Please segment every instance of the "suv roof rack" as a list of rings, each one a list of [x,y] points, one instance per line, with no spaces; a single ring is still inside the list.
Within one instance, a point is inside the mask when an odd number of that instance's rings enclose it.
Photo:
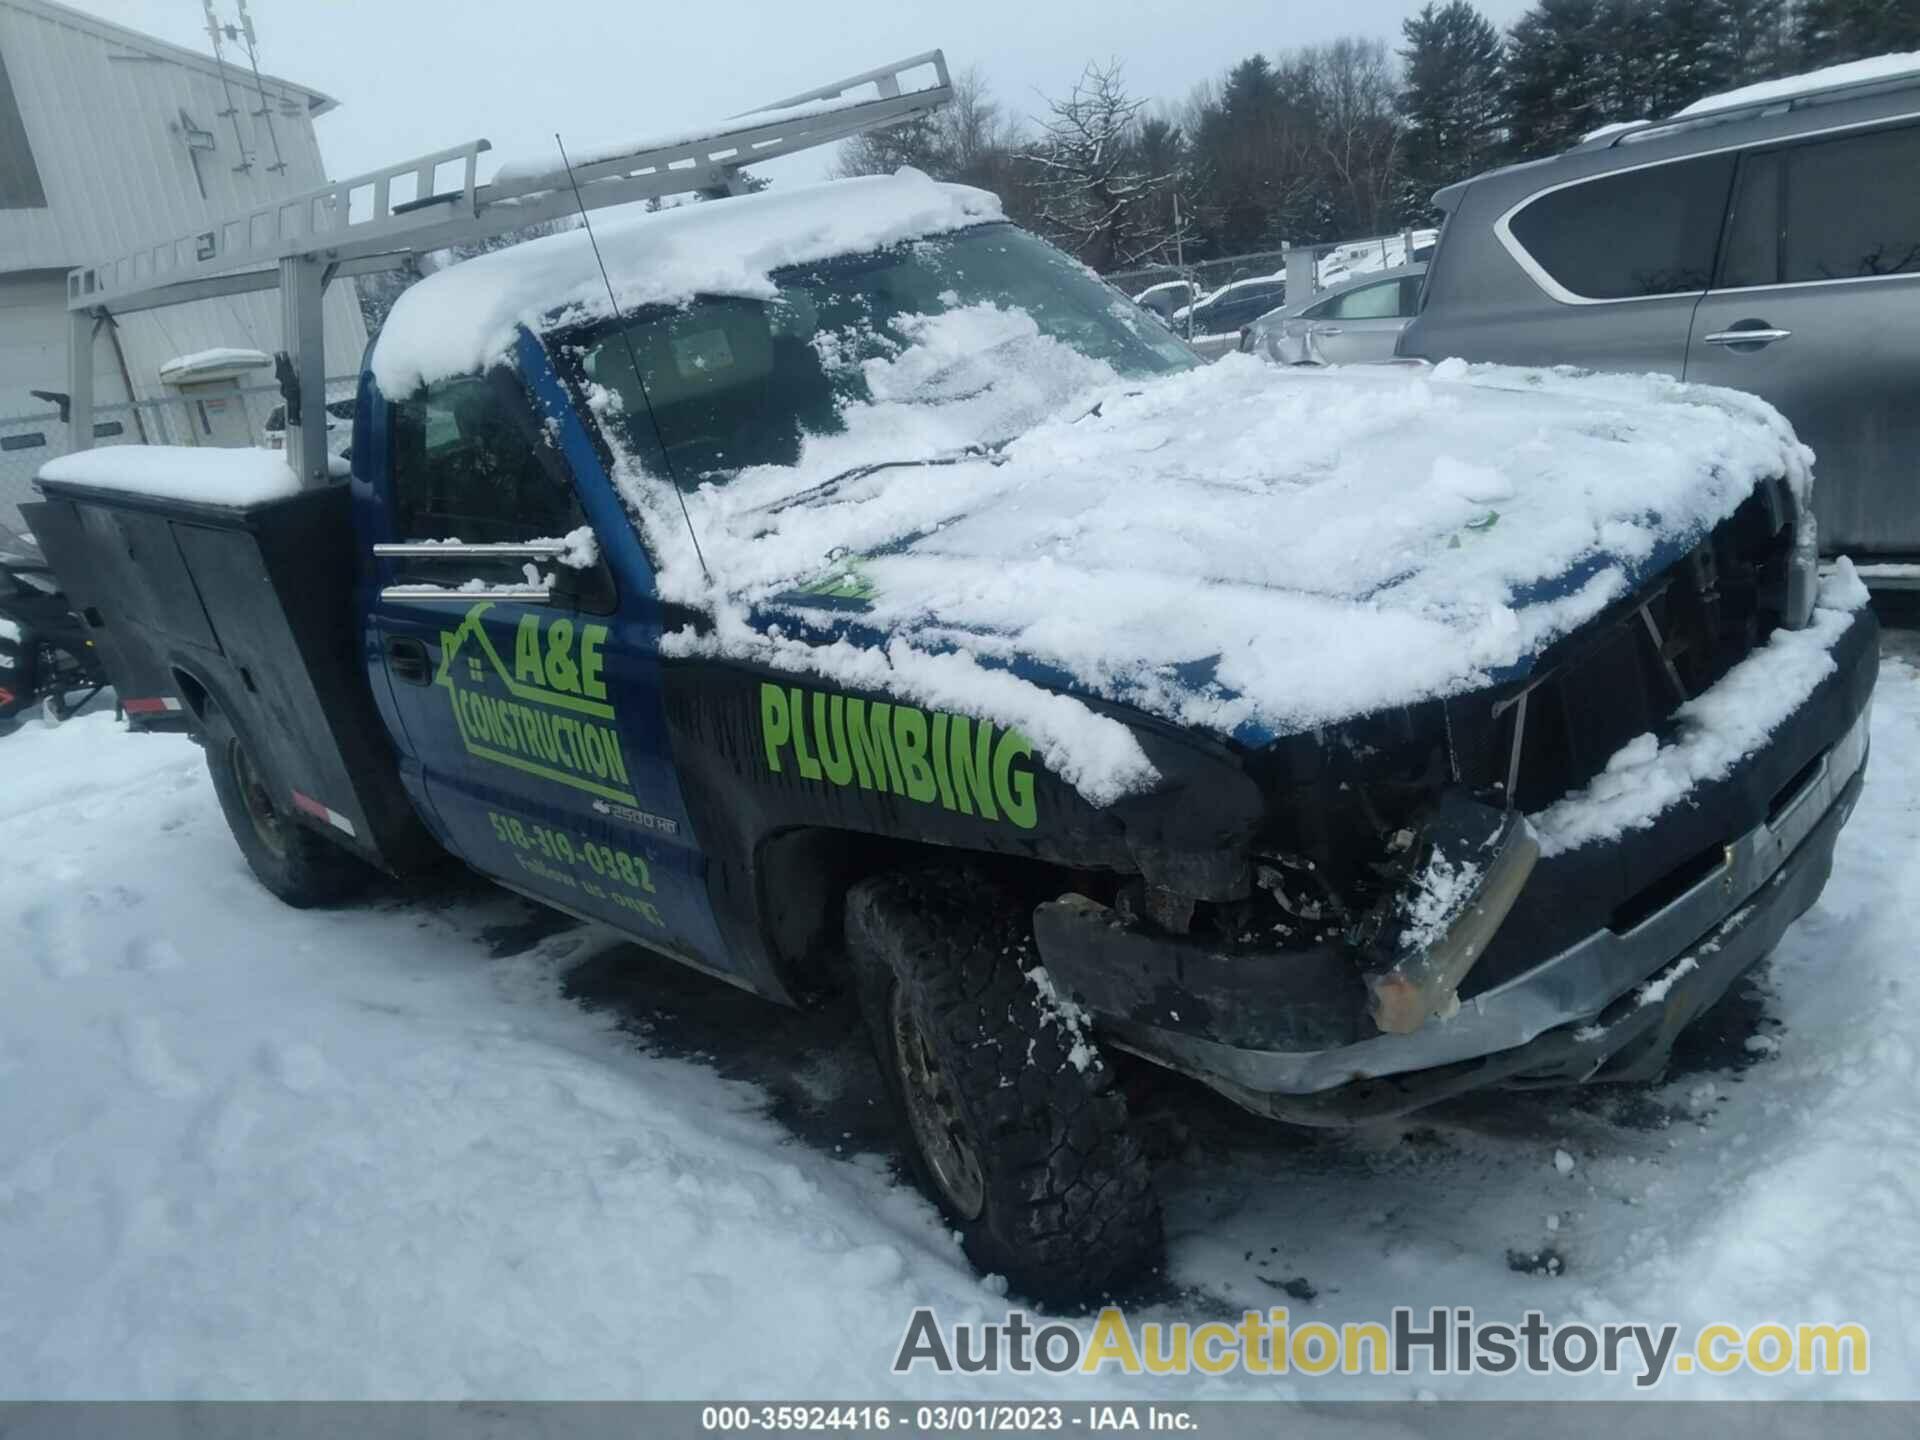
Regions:
[[[282,291],[283,329],[296,379],[282,382],[289,404],[289,461],[307,485],[326,482],[324,436],[295,448],[299,413],[324,409],[321,296],[332,279],[404,267],[418,254],[479,240],[566,215],[658,197],[712,190],[740,193],[742,168],[927,115],[951,99],[953,92],[945,54],[936,48],[806,91],[662,143],[596,153],[573,166],[578,197],[562,165],[543,171],[506,168],[489,184],[477,183],[478,157],[492,148],[485,138],[468,142],[254,208],[187,236],[146,244],[68,275],[70,447],[85,448],[91,443],[92,380],[91,335],[95,318],[277,287]],[[907,78],[927,70],[932,79],[911,89]],[[848,96],[871,86],[871,96]]]
[[[1849,80],[1800,91],[1783,92],[1650,121],[1633,121],[1571,148],[1570,153],[1634,143],[1687,129],[1752,117],[1773,110],[1791,110],[1920,86],[1920,69]]]

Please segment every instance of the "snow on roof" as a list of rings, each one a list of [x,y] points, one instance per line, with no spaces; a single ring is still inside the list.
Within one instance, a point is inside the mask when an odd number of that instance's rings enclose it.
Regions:
[[[220,370],[265,367],[272,364],[271,357],[256,349],[231,347],[216,347],[169,359],[159,366],[159,376],[164,381],[185,378]]]
[[[851,254],[1003,218],[998,198],[974,188],[936,182],[917,171],[903,170],[894,175],[853,178],[677,207],[594,227],[621,308],[681,302],[699,293],[772,297],[771,272],[784,266]],[[450,266],[402,293],[382,331],[371,358],[375,379],[388,395],[405,394],[418,385],[483,368],[508,353],[518,326],[537,328],[609,316],[608,296],[587,233],[578,230],[545,237]]]
[[[1645,117],[1606,124],[1585,133],[1581,138],[1583,143],[1588,143],[1649,125],[1651,121]]]
[[[1784,476],[1805,490],[1811,457],[1779,414],[1754,397],[1653,376],[1593,375],[1462,364],[1295,373],[1242,356],[1156,379],[1124,379],[1018,324],[1026,316],[976,306],[930,319],[896,358],[866,362],[873,403],[846,406],[843,432],[809,440],[797,466],[756,468],[686,498],[716,589],[709,589],[670,491],[622,460],[621,486],[648,525],[664,597],[715,611],[712,634],[667,636],[669,650],[721,653],[1020,727],[1051,768],[1099,804],[1152,781],[1152,769],[1124,727],[1028,675],[1065,677],[1073,689],[1251,744],[1371,712],[1474,689],[1522,672],[1543,647],[1594,617],[1736,509],[1762,478]],[[855,630],[829,642],[805,638],[811,606],[796,591],[849,566],[867,597]],[[932,454],[1015,433],[992,462],[881,470],[802,495],[861,463]],[[916,402],[911,376],[936,375],[945,404]],[[1020,406],[1046,407],[1039,423],[1013,421]]]
[[[81,451],[47,461],[39,470],[39,479],[209,504],[243,506],[295,494],[301,488],[283,453],[263,449],[124,445]]]
[[[1823,68],[1800,75],[1761,82],[1702,98],[1676,112],[1672,118],[1699,115],[1733,107],[1789,98],[1839,86],[1920,74],[1920,51],[1883,55]]]

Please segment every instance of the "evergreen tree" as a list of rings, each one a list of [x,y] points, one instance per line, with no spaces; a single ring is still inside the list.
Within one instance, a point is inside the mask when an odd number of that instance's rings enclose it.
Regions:
[[[1613,62],[1604,56],[1600,0],[1541,0],[1511,28],[1505,63],[1508,114],[1514,147],[1521,156],[1545,155],[1567,148],[1588,132],[1617,118],[1610,110]]]
[[[1913,0],[1802,0],[1795,23],[1795,37],[1802,68],[1815,68],[1886,53],[1920,49],[1920,6]]]
[[[1784,0],[1713,0],[1710,44],[1718,86],[1732,88],[1791,73],[1794,58],[1788,11]]]
[[[1646,107],[1639,113],[1650,119],[1667,116],[1700,98],[1740,82],[1732,81],[1724,56],[1714,44],[1720,18],[1717,0],[1659,0],[1648,8],[1647,36],[1652,53],[1644,93],[1634,98],[1643,99]]]
[[[1420,13],[1403,22],[1404,86],[1397,105],[1406,125],[1401,211],[1410,219],[1427,215],[1431,194],[1440,187],[1489,168],[1505,144],[1503,45],[1498,30],[1466,0],[1447,0],[1443,6],[1429,1]]]

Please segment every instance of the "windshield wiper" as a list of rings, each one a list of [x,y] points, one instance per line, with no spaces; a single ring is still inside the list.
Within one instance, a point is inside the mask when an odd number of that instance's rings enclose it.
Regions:
[[[814,501],[832,493],[845,484],[888,469],[948,466],[984,459],[996,464],[1002,461],[1000,453],[1015,437],[1010,436],[991,442],[968,445],[957,451],[927,457],[874,462],[852,467],[801,491],[757,508],[759,512],[776,514],[794,506]]]

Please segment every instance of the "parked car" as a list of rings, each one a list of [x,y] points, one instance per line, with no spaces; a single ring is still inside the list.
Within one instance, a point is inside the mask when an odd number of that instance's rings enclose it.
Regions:
[[[1391,360],[1403,329],[1416,312],[1425,264],[1416,264],[1360,277],[1316,296],[1310,302],[1267,312],[1242,331],[1238,349],[1284,364],[1353,364]]]
[[[1170,326],[1174,312],[1192,304],[1198,293],[1197,287],[1188,280],[1175,280],[1155,284],[1133,296],[1133,301]]]
[[[1891,557],[1920,555],[1920,174],[1920,68],[1891,57],[1715,96],[1659,122],[1613,128],[1554,158],[1498,170],[1441,190],[1434,201],[1448,213],[1419,314],[1400,339],[1402,355],[1665,373],[1750,391],[1778,406],[1818,457],[1821,480],[1816,504],[1822,549]]]
[[[1175,310],[1170,321],[1176,332],[1189,338],[1195,349],[1210,360],[1230,351],[1237,345],[1239,329],[1284,300],[1286,293],[1285,271],[1279,273],[1231,282],[1216,289],[1191,306]]]

